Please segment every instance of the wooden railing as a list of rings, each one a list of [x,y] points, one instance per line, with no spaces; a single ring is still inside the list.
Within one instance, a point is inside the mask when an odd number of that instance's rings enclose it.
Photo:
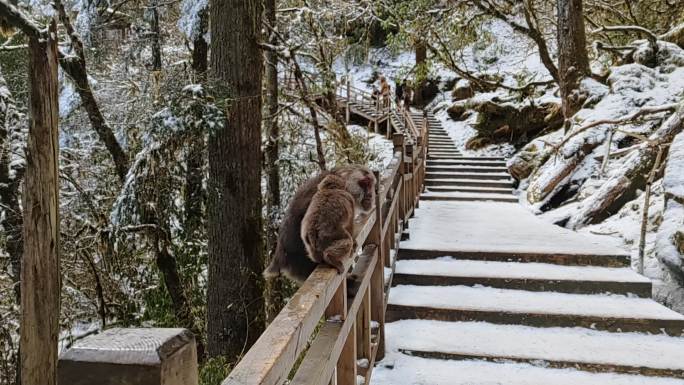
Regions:
[[[275,385],[290,380],[290,384],[323,384],[357,385],[357,375],[363,376],[365,385],[369,383],[374,363],[384,357],[384,320],[396,253],[401,235],[418,202],[425,175],[426,141],[420,140],[415,144],[405,145],[404,134],[394,134],[394,156],[387,168],[376,175],[378,179],[376,201],[372,211],[358,220],[355,227],[355,237],[360,250],[355,259],[348,261],[346,266],[355,278],[353,287],[347,287],[347,277],[326,266],[319,266],[303,284],[221,385]],[[424,119],[419,131],[419,137],[427,139],[427,124]]]

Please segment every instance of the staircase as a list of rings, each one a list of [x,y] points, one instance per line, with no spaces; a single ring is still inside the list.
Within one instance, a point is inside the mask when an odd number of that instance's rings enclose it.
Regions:
[[[429,148],[426,172],[426,193],[421,195],[421,200],[484,201],[511,202],[518,202],[512,194],[513,188],[513,182],[507,172],[506,163],[504,157],[473,157],[463,156],[456,147],[439,121],[429,112],[427,116],[429,127]]]
[[[401,242],[390,291],[386,316],[387,355],[374,370],[372,385],[428,384],[433,385],[473,385],[496,384],[529,385],[563,384],[572,385],[647,385],[684,384],[684,317],[651,299],[652,282],[629,268],[630,257],[604,237],[580,234],[543,222],[516,203],[503,157],[466,157],[460,153],[437,120],[428,115],[430,133],[425,192],[410,224],[410,238]]]

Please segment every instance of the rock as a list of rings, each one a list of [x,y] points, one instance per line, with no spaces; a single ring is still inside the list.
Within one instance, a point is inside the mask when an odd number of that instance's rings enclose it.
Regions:
[[[452,100],[456,101],[468,99],[474,96],[474,91],[472,87],[470,82],[464,79],[462,79],[457,82],[452,91]]]
[[[468,150],[476,150],[484,147],[488,145],[493,144],[492,143],[491,139],[482,137],[473,137],[466,142],[465,147]]]
[[[496,103],[492,101],[487,101],[473,107],[478,114],[477,120],[473,127],[479,132],[476,138],[488,138],[491,143],[508,142],[515,145],[523,145],[536,136],[544,129],[554,130],[561,127],[563,123],[562,111],[557,103],[546,103],[539,105],[527,104],[519,108],[513,104],[501,103]]]
[[[529,177],[536,168],[541,164],[544,159],[544,152],[539,150],[538,146],[534,143],[530,143],[524,147],[524,148],[508,161],[507,167],[509,172],[514,179],[520,181]]]
[[[465,103],[460,103],[459,102],[452,104],[447,110],[447,112],[450,118],[457,121],[464,120],[465,118],[464,116],[468,110],[466,107]]]

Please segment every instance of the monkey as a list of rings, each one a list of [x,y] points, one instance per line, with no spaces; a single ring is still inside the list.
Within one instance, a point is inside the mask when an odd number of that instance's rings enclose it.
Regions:
[[[356,244],[353,237],[354,227],[355,201],[353,197],[346,189],[346,181],[342,177],[332,174],[326,176],[319,184],[310,204],[302,221],[301,230],[301,237],[307,250],[308,257],[315,263],[326,263],[336,269],[340,275],[344,271],[344,261],[352,257]]]
[[[270,264],[265,270],[263,274],[266,278],[273,278],[278,276],[282,273],[290,279],[300,283],[305,281],[318,264],[308,258],[306,249],[301,236],[301,227],[302,221],[314,195],[317,191],[318,185],[327,175],[334,174],[346,180],[346,189],[353,197],[356,203],[355,210],[360,211],[369,211],[372,207],[375,200],[375,190],[376,180],[374,176],[366,166],[354,165],[346,165],[330,171],[323,171],[307,180],[298,188],[290,202],[279,228],[278,239],[274,256]]]

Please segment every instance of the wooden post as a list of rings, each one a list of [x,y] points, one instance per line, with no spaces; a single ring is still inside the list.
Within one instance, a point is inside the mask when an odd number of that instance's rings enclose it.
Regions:
[[[408,184],[408,194],[409,200],[408,204],[410,209],[415,209],[416,191],[415,180],[416,182],[415,166],[414,149],[413,144],[408,144],[405,148],[407,157],[409,161],[407,165],[408,171],[411,175],[411,179]],[[413,210],[410,211],[413,212]],[[408,223],[408,221],[405,222]]]
[[[401,194],[402,194],[399,198],[399,210],[400,216],[403,220],[407,211],[405,195],[406,194],[404,182],[405,167],[404,163],[405,159],[404,134],[395,134],[393,137],[394,153],[400,152],[401,154],[399,161],[399,168],[400,180],[399,184],[402,188]]]
[[[349,74],[348,74],[346,78],[346,104],[345,113],[347,125],[350,121],[350,112],[351,92]]]
[[[384,242],[382,230],[383,226],[382,210],[380,197],[378,193],[379,187],[380,175],[376,170],[374,174],[377,181],[376,185],[375,206],[376,221],[365,243],[376,244],[378,256],[376,265],[373,268],[370,285],[370,295],[371,319],[378,322],[376,362],[380,360],[384,357],[384,348],[385,304],[384,269],[385,261],[388,257],[383,246]]]
[[[25,180],[23,195],[24,219],[23,237],[24,241],[24,250],[21,268],[21,326],[20,333],[21,385],[55,385],[57,381],[57,356],[60,308],[59,201],[58,159],[59,153],[58,130],[58,94],[56,24],[53,19],[47,34],[42,34],[40,38],[31,36],[29,40],[29,126]]]
[[[198,370],[195,337],[187,329],[165,328],[113,328],[81,340],[61,355],[59,362],[59,384],[80,385],[117,385],[124,384],[147,385],[198,385]]]

